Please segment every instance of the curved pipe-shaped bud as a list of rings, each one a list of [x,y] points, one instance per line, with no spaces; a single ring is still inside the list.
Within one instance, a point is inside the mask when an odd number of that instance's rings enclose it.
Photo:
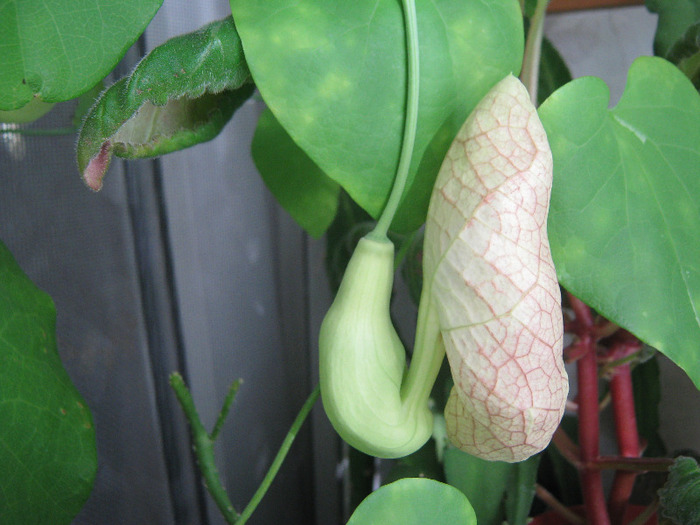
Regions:
[[[402,384],[406,370],[405,350],[391,322],[389,311],[394,272],[394,246],[388,239],[375,237],[371,234],[360,241],[347,267],[338,293],[322,324],[319,342],[320,376],[322,399],[325,411],[337,432],[352,446],[370,455],[389,458],[401,457],[413,452],[425,443],[432,433],[432,417],[427,402],[434,377],[427,379],[410,393],[402,392]],[[444,355],[440,352],[437,361],[437,367]]]
[[[498,83],[472,112],[448,152],[434,187],[426,227],[424,257],[424,278],[432,284],[432,296],[439,316],[439,325],[455,383],[445,410],[448,436],[462,450],[485,459],[518,462],[546,448],[563,415],[569,383],[562,359],[563,326],[560,293],[547,237],[547,215],[552,182],[552,159],[545,132],[523,85],[512,75]]]

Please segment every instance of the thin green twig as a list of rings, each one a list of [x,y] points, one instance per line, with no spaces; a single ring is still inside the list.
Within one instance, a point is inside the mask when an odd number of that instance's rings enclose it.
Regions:
[[[194,449],[206,487],[228,524],[233,525],[238,521],[239,516],[236,512],[223,486],[215,464],[213,441],[201,422],[192,397],[181,375],[177,372],[170,375],[170,383],[190,425]]]
[[[403,0],[404,23],[406,34],[407,68],[407,84],[406,115],[400,157],[392,189],[386,205],[372,234],[379,236],[386,236],[401,201],[407,180],[414,148],[417,127],[419,84],[419,50],[416,7],[414,0]]]
[[[320,395],[320,385],[316,387],[305,402],[295,419],[268,471],[252,498],[241,514],[236,512],[223,486],[215,464],[213,444],[223,424],[240,385],[240,380],[235,381],[230,388],[214,429],[211,434],[207,433],[198,414],[192,397],[181,375],[177,372],[170,375],[170,383],[190,425],[194,444],[194,449],[205,483],[206,487],[226,521],[230,525],[243,525],[253,513],[271,485],[303,423]]]
[[[246,507],[240,515],[238,521],[238,525],[244,525],[247,520],[257,507],[260,502],[269,488],[284,460],[294,440],[306,418],[320,395],[320,387],[318,384],[305,402],[294,421],[268,471],[255,493]]]
[[[241,378],[233,382],[230,387],[220,412],[215,425],[212,431],[209,435],[211,441],[215,442],[229,412],[242,381]]]

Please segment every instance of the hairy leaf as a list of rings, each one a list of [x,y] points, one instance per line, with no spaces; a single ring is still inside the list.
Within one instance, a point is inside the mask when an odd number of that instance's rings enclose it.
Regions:
[[[591,77],[578,79],[557,91],[539,109],[552,148],[555,172],[549,228],[552,251],[560,282],[570,291],[605,316],[665,354],[686,371],[696,385],[700,386],[700,266],[700,178],[698,172],[700,157],[700,96],[688,79],[670,63],[655,57],[643,57],[632,63],[625,92],[616,108],[608,110],[609,92],[602,80]]]
[[[52,300],[35,286],[21,270],[6,247],[0,242],[0,423],[0,523],[13,524],[59,525],[70,523],[89,496],[97,468],[95,433],[91,415],[84,401],[71,382],[57,354],[55,334],[55,310]]]
[[[151,157],[182,149],[214,138],[228,121],[236,109],[252,94],[253,88],[237,32],[231,17],[210,24],[192,33],[176,37],[157,47],[143,59],[131,75],[121,79],[102,94],[88,115],[80,132],[77,150],[79,168],[87,185],[98,191],[113,154],[127,158]]]
[[[670,470],[670,474],[667,483],[659,492],[662,511],[662,515],[679,525],[700,525],[700,519],[700,480],[700,469],[697,463],[693,458],[681,456],[677,458]]]
[[[17,109],[30,102],[35,96],[46,102],[58,102],[75,98],[89,89],[108,74],[143,31],[162,4],[162,0],[83,0],[79,3],[74,0],[54,0],[46,2],[31,0],[0,0],[0,98],[0,110]]]
[[[455,383],[444,413],[449,437],[461,449],[484,459],[518,462],[545,448],[561,419],[569,387],[562,357],[563,328],[560,293],[547,241],[546,223],[552,177],[552,161],[546,136],[525,87],[512,75],[497,84],[475,109],[450,148],[435,185],[426,225],[424,257],[424,286],[432,286],[431,293],[438,314],[440,329]]]
[[[466,497],[456,488],[430,479],[416,478],[405,478],[380,488],[368,496],[358,507],[348,521],[348,525],[443,525],[447,524],[476,525],[477,521],[473,510]]]
[[[343,187],[366,210],[376,218],[383,208],[395,176],[403,131],[406,91],[406,64],[403,14],[399,2],[312,0],[231,0],[231,6],[254,80],[267,104],[294,140],[325,173]],[[394,230],[413,231],[424,221],[432,185],[447,148],[472,108],[496,82],[508,73],[520,71],[523,44],[522,17],[517,0],[420,0],[416,1],[420,51],[420,86],[417,137],[404,201],[393,223]]]
[[[275,118],[270,110],[266,109],[260,116],[252,144],[252,154],[257,168],[268,189],[272,192],[282,207],[308,232],[315,237],[320,237],[330,225],[337,213],[340,188],[338,184],[327,177],[320,169],[295,143]]]

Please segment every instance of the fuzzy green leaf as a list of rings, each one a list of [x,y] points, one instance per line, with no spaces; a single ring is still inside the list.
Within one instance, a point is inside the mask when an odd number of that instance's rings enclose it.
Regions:
[[[602,80],[591,77],[578,79],[555,92],[540,108],[540,115],[547,131],[554,158],[554,182],[549,219],[549,237],[558,277],[563,286],[607,317],[665,354],[686,371],[696,385],[700,386],[700,226],[700,125],[700,95],[681,72],[663,59],[642,56],[630,68],[626,90],[616,108],[608,110],[609,92]]]
[[[253,88],[236,29],[230,17],[210,24],[192,33],[176,37],[159,46],[143,59],[131,75],[121,79],[102,94],[88,115],[81,130],[77,149],[78,165],[85,181],[93,189],[98,190],[113,154],[127,158],[152,157],[182,149],[214,138],[228,121],[236,109],[252,94]]]
[[[358,507],[348,521],[348,525],[443,525],[447,524],[476,525],[477,521],[473,510],[466,497],[456,488],[430,479],[418,478],[405,478],[382,487],[368,496]]]
[[[84,401],[71,382],[57,354],[55,334],[55,310],[52,300],[34,285],[21,270],[6,247],[0,242],[0,422],[0,523],[12,524],[57,525],[70,523],[90,494],[97,467],[95,433],[91,415]]]
[[[232,9],[254,80],[267,104],[294,140],[325,173],[343,187],[366,210],[376,218],[383,209],[395,176],[403,131],[406,91],[406,61],[403,17],[400,2],[312,0],[231,0]],[[424,221],[435,176],[454,135],[478,101],[495,83],[511,72],[518,73],[521,64],[523,43],[522,17],[517,0],[420,0],[416,2],[420,51],[420,86],[417,137],[404,202],[394,220],[393,229],[412,231]]]
[[[340,188],[338,184],[327,177],[320,169],[294,142],[267,108],[260,117],[252,143],[252,154],[262,179],[284,209],[312,236],[319,237],[326,231],[336,215]]]
[[[677,525],[700,525],[700,486],[700,469],[697,463],[693,458],[681,456],[677,458],[670,469],[670,473],[667,483],[659,492],[662,510],[661,514]]]
[[[0,0],[0,104],[0,110],[18,109],[28,103],[36,96],[46,102],[58,102],[75,98],[89,89],[108,74],[143,31],[162,4],[162,0],[84,0],[78,3],[73,0],[55,0],[44,2],[29,0]]]

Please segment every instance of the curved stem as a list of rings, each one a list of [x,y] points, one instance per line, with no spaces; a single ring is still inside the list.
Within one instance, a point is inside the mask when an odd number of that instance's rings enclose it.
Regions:
[[[527,37],[522,68],[520,78],[527,89],[533,104],[537,105],[537,94],[542,41],[544,20],[549,0],[538,0],[535,10],[530,22],[530,26]]]
[[[417,124],[418,110],[419,80],[419,55],[417,21],[416,9],[414,0],[403,0],[404,22],[406,34],[407,68],[407,83],[406,116],[404,124],[403,141],[398,166],[390,196],[374,230],[370,235],[385,236],[393,220],[403,195],[407,180],[414,148]]]
[[[297,434],[320,394],[320,386],[317,385],[305,402],[289,430],[279,450],[261,483],[237,521],[237,525],[243,525],[255,510],[266,493],[280,468]]]

